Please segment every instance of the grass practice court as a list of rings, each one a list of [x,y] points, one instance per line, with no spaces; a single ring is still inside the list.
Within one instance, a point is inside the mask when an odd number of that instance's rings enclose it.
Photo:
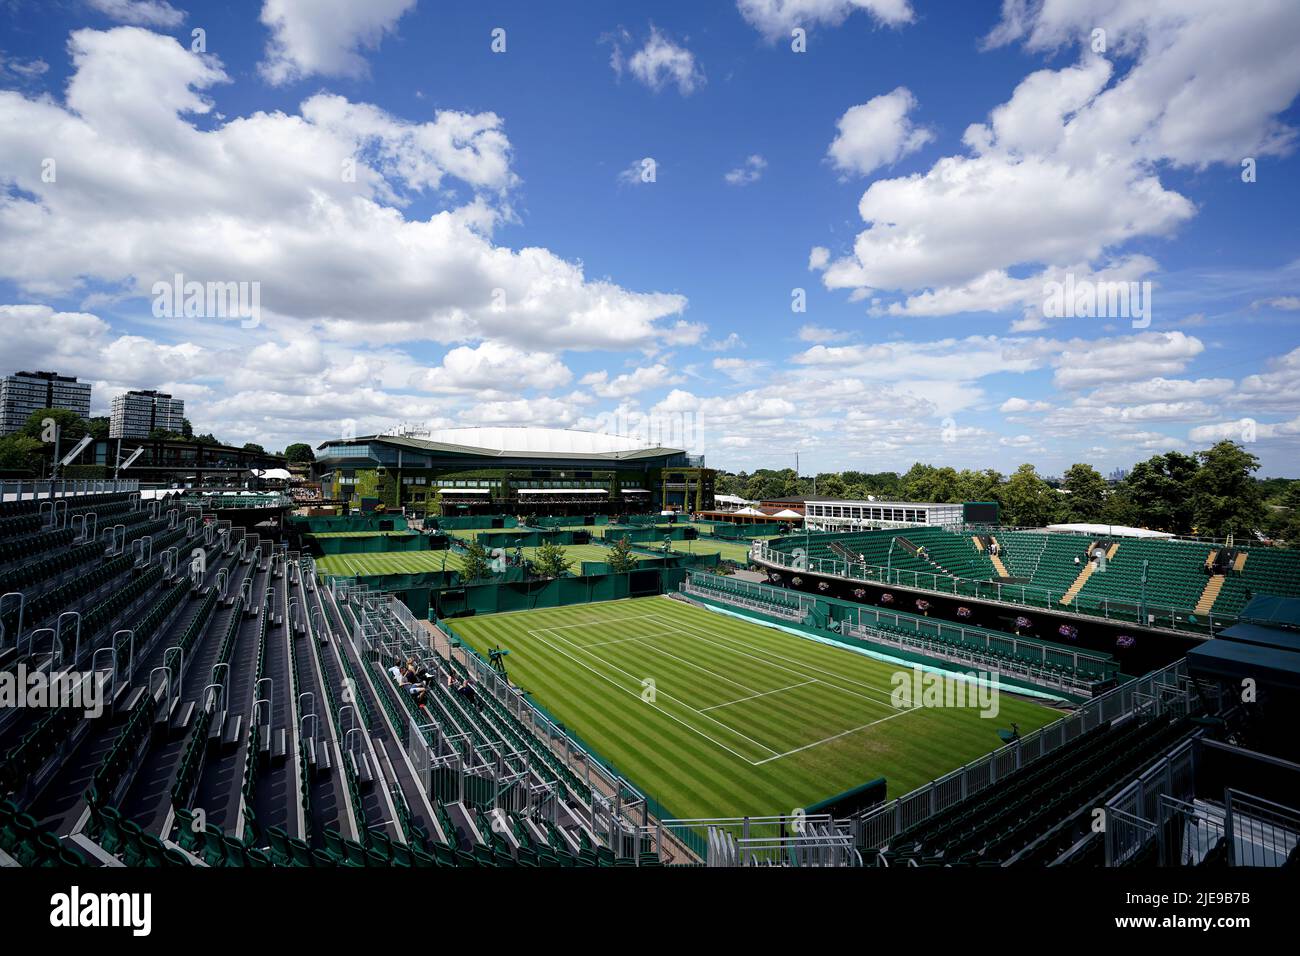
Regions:
[[[880,776],[887,777],[889,797],[898,796],[1002,745],[996,731],[1016,722],[1024,735],[1060,717],[1055,710],[1001,692],[997,717],[982,718],[978,708],[925,707],[897,709],[891,704],[892,674],[910,669],[666,598],[657,597],[451,620],[455,632],[484,656],[491,646],[506,647],[509,677],[673,816],[687,818],[770,814],[804,808]]]
[[[461,569],[464,563],[464,554],[449,550],[426,551],[384,552],[328,555],[316,559],[316,566],[320,573],[343,576],[402,574],[445,570],[452,571]],[[573,573],[580,573],[582,562],[607,562],[611,553],[609,548],[599,545],[563,545],[566,557],[573,562]],[[526,559],[535,560],[538,548],[526,547],[521,550]],[[513,555],[513,547],[507,551]]]

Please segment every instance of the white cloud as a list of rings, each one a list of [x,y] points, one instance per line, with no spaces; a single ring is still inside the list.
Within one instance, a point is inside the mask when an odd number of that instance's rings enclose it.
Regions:
[[[386,35],[392,33],[398,20],[415,5],[416,0],[365,0],[358,2],[307,0],[265,0],[260,17],[261,21],[271,32],[264,61],[260,67],[263,76],[272,84],[279,85],[315,75],[356,77],[365,75],[368,66],[359,51],[377,48]]]
[[[683,46],[676,43],[657,28],[652,26],[650,34],[644,46],[624,62],[620,47],[616,43],[610,65],[620,75],[625,70],[647,87],[657,92],[669,85],[675,85],[681,95],[688,96],[705,84],[706,78],[693,53]]]
[[[802,341],[822,344],[846,340],[852,336],[851,332],[837,330],[813,324],[804,324],[798,331],[798,338]]]
[[[844,173],[864,176],[883,166],[892,165],[905,156],[916,151],[934,138],[930,130],[914,125],[908,115],[916,106],[916,99],[907,88],[900,86],[891,92],[873,98],[864,104],[851,107],[837,120],[837,133],[828,150],[828,155],[835,167]]]
[[[681,383],[684,379],[661,363],[636,369],[632,372],[619,375],[611,380],[605,371],[592,372],[582,378],[581,384],[590,387],[594,394],[603,398],[622,398],[644,391]]]
[[[1076,389],[1116,382],[1137,382],[1182,371],[1190,361],[1204,351],[1204,344],[1198,339],[1179,331],[1160,333],[1146,333],[1087,341],[1076,339],[1059,345],[1059,353],[1052,359],[1055,366],[1054,383],[1065,389]]]
[[[502,342],[486,341],[475,347],[463,346],[451,350],[444,356],[441,366],[427,369],[413,377],[411,385],[426,391],[450,393],[498,390],[513,392],[524,389],[547,390],[567,385],[573,376],[570,370],[554,355],[543,352],[524,351]]]
[[[822,278],[828,288],[851,289],[863,297],[894,291],[913,295],[908,304],[939,314],[986,309],[1029,308],[1020,330],[1043,327],[1032,309],[1044,276],[1064,267],[1083,272],[1124,262],[1121,246],[1135,239],[1169,236],[1196,213],[1192,202],[1160,183],[1162,163],[1201,168],[1213,162],[1236,166],[1243,156],[1278,155],[1290,150],[1295,133],[1278,119],[1300,90],[1300,62],[1288,52],[1300,27],[1300,7],[1284,0],[1227,8],[1210,0],[1155,0],[1148,4],[1121,4],[1111,0],[1049,0],[1033,4],[1010,0],[991,44],[1023,39],[1030,51],[1050,51],[1078,41],[1080,61],[1069,67],[1037,71],[1020,82],[1009,99],[964,133],[966,154],[944,157],[924,175],[873,182],[858,206],[867,228],[858,235],[852,255],[829,263]],[[1099,24],[1106,27],[1114,63],[1087,50],[1090,31]]]
[[[908,0],[737,0],[737,6],[744,19],[769,40],[788,36],[794,27],[810,28],[821,25],[833,27],[839,25],[855,11],[866,11],[877,24],[896,27],[912,22],[915,16]]]
[[[723,339],[704,343],[701,347],[707,351],[729,351],[734,348],[744,348],[745,344],[742,338],[735,332],[731,332]]]
[[[132,25],[174,28],[184,21],[185,13],[164,0],[87,0],[88,5],[97,11],[119,22]]]
[[[727,184],[741,186],[750,184],[760,179],[767,164],[766,160],[760,155],[755,154],[748,157],[741,166],[734,168],[725,174],[724,180]]]
[[[510,211],[493,204],[511,181],[508,141],[496,114],[441,113],[425,124],[407,124],[376,108],[323,94],[306,100],[299,115],[268,112],[195,126],[215,105],[201,94],[228,80],[218,61],[191,53],[171,38],[123,26],[107,32],[77,31],[69,41],[75,68],[67,87],[66,105],[0,90],[0,168],[15,171],[11,190],[0,196],[0,274],[32,295],[74,294],[91,281],[119,288],[127,295],[148,295],[154,283],[180,272],[193,281],[258,281],[267,324],[304,323],[342,341],[378,343],[424,339],[448,343],[507,337],[520,348],[636,348],[698,339],[703,327],[680,320],[666,327],[659,320],[681,314],[687,303],[682,295],[631,292],[606,279],[587,279],[581,266],[536,246],[513,250],[493,244],[489,230]],[[424,220],[405,218],[398,207],[406,194],[420,194],[448,204]],[[58,185],[41,181],[41,157],[59,157]],[[357,161],[355,183],[339,175],[351,159]],[[456,206],[453,184],[476,193]]]
[[[1053,406],[1047,402],[1036,400],[1030,400],[1017,397],[1010,397],[999,406],[999,410],[1004,413],[1042,412],[1051,410]]]
[[[1271,308],[1282,311],[1293,311],[1300,310],[1300,296],[1283,296],[1257,300],[1251,303],[1251,309]]]

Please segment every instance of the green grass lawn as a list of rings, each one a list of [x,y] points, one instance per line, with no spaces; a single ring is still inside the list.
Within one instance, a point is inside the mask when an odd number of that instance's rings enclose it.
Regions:
[[[413,529],[396,531],[361,531],[339,532],[320,532],[309,534],[304,537],[327,538],[353,538],[387,536],[419,534]]]
[[[900,668],[855,653],[660,597],[459,619],[449,623],[480,653],[493,645],[508,648],[509,677],[651,797],[679,818],[789,813],[880,776],[887,777],[889,797],[901,795],[1002,745],[996,731],[1016,722],[1025,734],[1061,716],[1055,710],[1002,693],[997,717],[982,718],[978,709],[927,707],[896,710],[890,702],[891,676]]]
[[[322,574],[349,576],[442,571],[445,556],[447,570],[460,570],[463,566],[464,556],[454,551],[395,551],[389,552],[329,555],[317,559],[316,566]],[[580,574],[582,561],[600,562],[608,560],[612,550],[600,545],[563,545],[566,556],[573,562],[573,574]],[[535,560],[538,548],[526,547],[521,550],[527,560]]]
[[[316,559],[316,567],[320,573],[343,576],[355,576],[442,571],[444,558],[446,570],[460,570],[463,562],[462,556],[449,550],[433,551],[402,551],[329,555]]]

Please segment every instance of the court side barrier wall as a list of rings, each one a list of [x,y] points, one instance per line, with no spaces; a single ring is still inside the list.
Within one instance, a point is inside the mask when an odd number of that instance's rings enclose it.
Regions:
[[[676,525],[670,528],[660,528],[652,526],[632,528],[618,531],[610,531],[605,534],[606,540],[616,540],[626,537],[631,543],[662,542],[666,536],[674,541],[689,540],[696,540],[699,536],[698,529],[688,525]]]
[[[400,515],[368,515],[322,516],[308,517],[291,515],[286,518],[287,527],[302,534],[374,531],[403,531],[408,529],[407,519]]]
[[[528,524],[533,527],[543,528],[564,527],[581,525],[594,527],[607,525],[611,523],[610,515],[586,515],[584,516],[535,516],[528,519]]]
[[[442,530],[468,530],[518,527],[518,522],[516,516],[508,515],[466,515],[440,517],[426,521],[426,527],[432,526]]]
[[[852,636],[845,636],[822,628],[787,620],[772,618],[750,609],[742,611],[692,592],[689,599],[711,611],[784,631],[798,637],[847,650],[889,664],[901,665],[942,676],[949,676],[984,687],[990,684],[988,677],[973,667],[956,661],[945,661],[893,646],[880,645]],[[1048,701],[1080,703],[1084,699],[1061,692],[1050,692],[999,673],[997,683],[1015,693]]]
[[[432,550],[433,537],[413,532],[398,532],[361,537],[320,537],[312,534],[304,535],[302,542],[303,550],[315,557],[329,555]]]
[[[686,568],[659,567],[628,572],[524,582],[487,583],[447,589],[437,592],[430,603],[439,618],[446,618],[566,606],[667,593],[679,587],[686,577]]]
[[[751,524],[745,525],[722,522],[712,522],[712,530],[700,529],[703,538],[711,537],[726,540],[746,540],[773,535],[777,532],[774,527],[762,524]]]
[[[517,547],[536,547],[548,542],[561,545],[571,545],[576,543],[575,533],[590,536],[590,532],[567,530],[544,530],[521,528],[515,533],[480,533],[474,536],[477,542],[488,547],[512,548]]]

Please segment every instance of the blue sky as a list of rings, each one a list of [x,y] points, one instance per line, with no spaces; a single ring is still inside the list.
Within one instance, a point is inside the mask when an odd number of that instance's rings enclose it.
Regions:
[[[152,0],[0,2],[0,321],[7,325],[4,366],[54,368],[95,381],[98,411],[126,387],[164,387],[183,397],[196,429],[273,446],[408,425],[519,424],[681,433],[718,468],[785,467],[798,451],[805,470],[904,469],[915,460],[1009,471],[1025,460],[1054,475],[1081,459],[1107,471],[1166,450],[1194,451],[1223,436],[1247,442],[1270,475],[1300,476],[1300,246],[1294,226],[1300,189],[1296,146],[1300,10],[1279,0],[1227,12],[1208,0],[925,3],[920,0],[743,0],[702,4],[339,2],[330,14],[304,0],[211,3]],[[212,315],[156,316],[154,286],[177,273],[201,282],[258,283],[261,309],[255,323]],[[1049,282],[1151,282],[1149,326],[1122,316],[1044,316]],[[1241,160],[1255,159],[1255,182],[1243,182]],[[806,52],[792,50],[792,30],[806,31]]]

